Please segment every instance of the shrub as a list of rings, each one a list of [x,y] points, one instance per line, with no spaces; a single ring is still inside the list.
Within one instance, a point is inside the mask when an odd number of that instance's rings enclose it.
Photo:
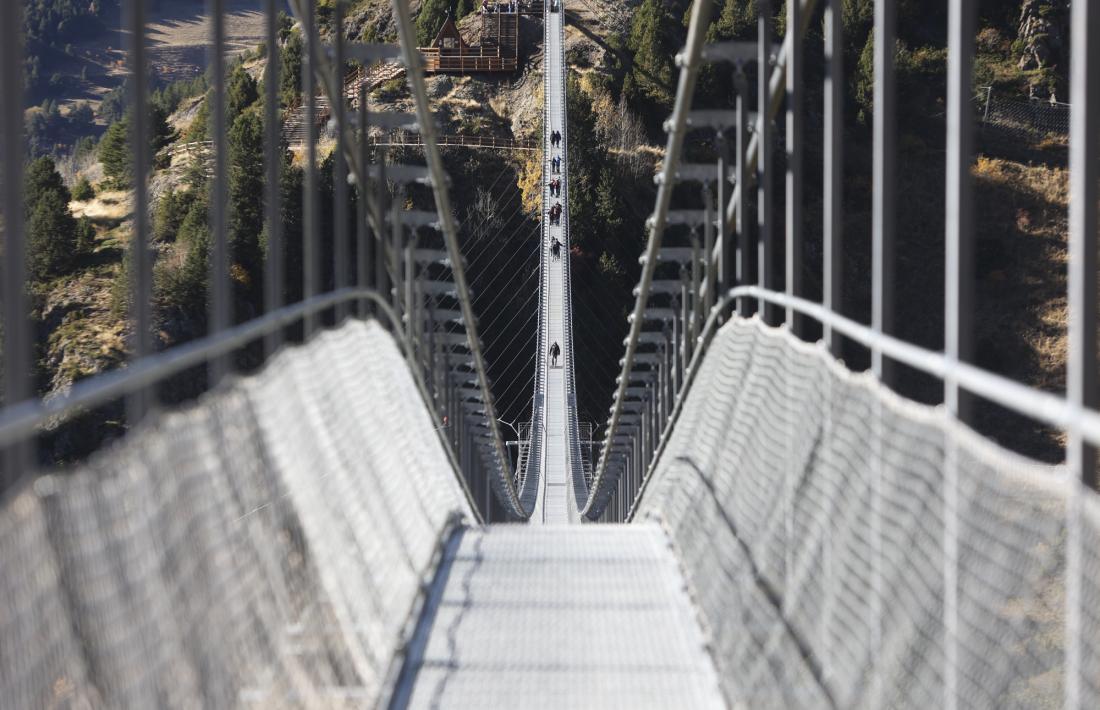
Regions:
[[[86,177],[82,177],[72,189],[72,199],[78,201],[84,201],[92,199],[96,196],[94,189]]]

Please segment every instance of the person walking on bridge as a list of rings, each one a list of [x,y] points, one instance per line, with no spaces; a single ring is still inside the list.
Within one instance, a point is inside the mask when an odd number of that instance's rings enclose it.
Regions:
[[[551,247],[552,256],[554,261],[560,260],[561,255],[561,251],[562,243],[555,236],[552,240]]]
[[[560,354],[560,347],[556,341],[551,344],[549,351],[549,354],[551,358],[551,367],[557,367],[557,360]]]

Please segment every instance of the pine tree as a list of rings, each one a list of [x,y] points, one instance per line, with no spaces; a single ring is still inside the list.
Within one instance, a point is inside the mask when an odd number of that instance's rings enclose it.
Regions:
[[[86,177],[81,177],[72,190],[72,199],[78,201],[85,201],[95,198],[95,192],[93,187]]]
[[[254,105],[239,115],[228,135],[229,152],[230,256],[233,264],[243,270],[249,284],[254,286],[259,283],[262,271],[261,235],[263,228],[264,157],[264,140],[263,119],[259,105]],[[258,295],[258,291],[250,295]]]
[[[94,248],[96,234],[96,230],[90,219],[85,216],[81,216],[77,221],[76,225],[75,240],[77,252],[81,254],[86,254],[91,253]]]
[[[27,224],[27,263],[32,279],[41,282],[65,273],[72,264],[72,259],[77,250],[76,223],[69,211],[67,201],[61,192],[50,190],[45,192],[39,197],[30,213]]]
[[[176,250],[182,251],[182,266],[162,259],[157,261],[154,272],[154,300],[159,319],[164,320],[170,313],[178,316],[186,323],[197,325],[199,332],[206,318],[208,274],[209,268],[210,234],[208,218],[209,205],[207,199],[196,199],[191,205],[178,231]]]
[[[242,66],[238,64],[231,73],[228,79],[226,90],[227,125],[232,127],[238,116],[246,109],[257,101],[259,97],[257,83],[255,79],[244,70]]]
[[[296,103],[301,92],[301,70],[304,50],[303,41],[299,32],[295,31],[290,34],[281,52],[281,64],[279,72],[280,82],[280,100],[285,107]]]
[[[452,0],[423,0],[419,13],[416,18],[417,40],[419,46],[427,46],[436,36],[452,10]]]
[[[124,118],[112,124],[105,133],[100,142],[99,151],[99,159],[103,166],[105,174],[114,185],[120,188],[129,187],[132,181],[132,156],[128,140],[129,124],[128,119]]]
[[[24,179],[24,193],[25,205],[28,216],[43,195],[49,192],[56,192],[66,204],[70,200],[70,195],[60,174],[57,170],[54,161],[47,156],[34,161],[27,167]]]
[[[27,263],[33,280],[42,281],[63,274],[68,270],[77,251],[77,223],[69,211],[68,204],[71,197],[52,159],[45,157],[34,161],[27,168],[25,175],[24,206],[27,223]]]
[[[630,71],[632,89],[636,94],[633,98],[654,102],[665,108],[671,107],[675,80],[675,71],[673,60],[677,47],[676,39],[672,34],[673,29],[678,27],[678,23],[661,0],[646,0],[634,14],[627,44],[633,55],[633,64]]]
[[[157,203],[154,211],[153,222],[153,240],[159,242],[170,242],[176,240],[177,233],[187,213],[190,202],[188,198],[188,193],[179,193],[170,188]]]

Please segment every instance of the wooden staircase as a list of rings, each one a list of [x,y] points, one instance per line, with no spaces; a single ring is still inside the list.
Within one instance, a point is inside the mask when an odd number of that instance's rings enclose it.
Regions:
[[[360,67],[345,79],[343,96],[352,109],[357,109],[360,87],[365,85],[366,91],[371,92],[386,82],[403,76],[406,68],[401,64],[393,62],[384,62],[373,65],[365,71]],[[292,146],[300,145],[307,138],[306,104],[302,102],[288,111],[283,125],[283,134],[288,144]],[[323,127],[328,121],[331,115],[331,105],[327,96],[320,94],[316,98],[316,125]]]

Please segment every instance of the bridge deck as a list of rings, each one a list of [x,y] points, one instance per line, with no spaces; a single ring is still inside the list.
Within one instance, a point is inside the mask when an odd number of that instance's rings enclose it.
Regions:
[[[567,300],[570,296],[564,274],[569,257],[568,210],[568,169],[565,157],[567,136],[564,76],[564,53],[561,41],[561,12],[546,13],[546,46],[544,56],[546,78],[545,97],[543,203],[544,207],[543,258],[548,274],[544,282],[543,316],[542,320],[544,348],[558,343],[561,354],[554,360],[542,353],[544,392],[543,430],[532,434],[543,438],[539,497],[530,522],[554,524],[578,521],[578,507],[572,492],[572,468],[569,423],[570,392],[566,369],[571,367],[571,359]],[[560,204],[563,210],[559,223],[551,224],[547,213],[554,204]],[[549,182],[559,177],[563,185],[563,197],[551,196]],[[553,239],[561,241],[561,256],[557,259],[549,257]],[[563,133],[562,145],[553,146],[549,136],[554,130]],[[562,157],[561,173],[556,175],[551,168],[551,161],[555,156]]]
[[[397,697],[412,707],[697,708],[724,707],[715,671],[685,588],[679,567],[663,530],[653,525],[540,527],[506,525],[465,530],[449,547],[412,648]]]

